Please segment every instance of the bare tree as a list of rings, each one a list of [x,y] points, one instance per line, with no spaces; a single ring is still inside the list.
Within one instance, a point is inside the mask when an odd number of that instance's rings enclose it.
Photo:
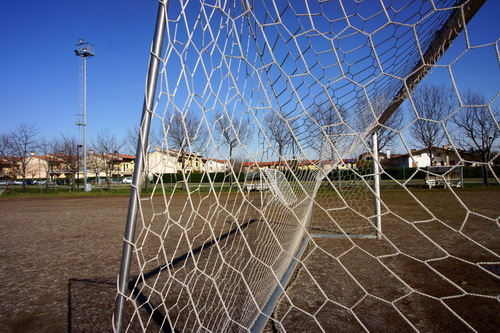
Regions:
[[[133,155],[137,154],[136,153],[139,137],[139,128],[134,126],[128,129],[127,129],[123,143],[124,152]]]
[[[249,139],[251,135],[252,131],[251,132],[250,122],[248,118],[238,118],[222,112],[215,112],[215,121],[214,128],[215,132],[219,135],[221,142],[229,148],[229,156],[232,161],[233,155],[233,150],[239,145],[244,145]]]
[[[348,111],[343,105],[334,105],[329,102],[325,102],[316,105],[310,114],[310,118],[306,120],[309,135],[307,140],[310,146],[319,153],[320,157],[331,161],[340,158],[339,152],[343,143],[342,136],[346,135],[349,131],[348,123],[350,119],[349,118]]]
[[[140,128],[136,126],[133,127],[128,129],[126,133],[126,136],[123,141],[123,147],[126,153],[136,156],[140,135]],[[148,143],[149,147],[160,147],[162,144],[162,137],[157,129],[157,128],[152,127],[149,132]],[[148,186],[147,176],[148,178],[148,172],[147,168],[144,168],[142,178],[147,181],[142,182],[146,190]],[[103,170],[99,159],[95,158],[93,159],[95,168]],[[146,159],[145,163],[149,162]]]
[[[132,155],[136,155],[139,138],[139,127],[133,126],[135,127],[129,128],[126,132],[125,137],[123,141],[123,146],[125,153]],[[156,128],[152,127],[149,134],[149,146],[161,146],[161,136]]]
[[[378,144],[379,151],[383,151],[385,147],[390,147],[394,143],[395,139],[399,136],[399,132],[397,131],[401,129],[401,124],[403,123],[404,115],[404,111],[402,108],[398,108],[386,122],[386,123],[380,126],[377,132]],[[373,143],[369,141],[369,147],[372,148]]]
[[[249,118],[237,118],[234,114],[230,115],[225,112],[215,112],[214,132],[218,134],[221,143],[229,148],[229,166],[226,171],[229,173],[232,181],[233,177],[233,172],[235,173],[235,177],[237,178],[236,174],[240,173],[242,169],[242,160],[233,157],[233,150],[239,145],[245,145],[252,133]]]
[[[95,156],[93,158],[102,160],[100,167],[105,172],[108,191],[110,188],[114,173],[119,170],[117,170],[116,166],[119,159],[119,150],[122,148],[123,144],[116,136],[112,134],[105,128],[101,128],[92,144]]]
[[[102,156],[92,149],[89,153],[88,155],[87,162],[87,168],[94,174],[96,178],[95,180],[99,186],[101,183],[101,177],[100,179],[101,172],[106,172],[107,168],[108,168],[109,164],[106,159],[102,158]]]
[[[465,94],[463,100],[465,104],[454,116],[451,120],[458,130],[456,141],[461,149],[478,162],[483,162],[483,184],[487,185],[488,179],[487,174],[486,165],[491,159],[491,152],[495,142],[500,137],[500,130],[497,122],[500,117],[500,112],[498,107],[489,107],[485,97],[481,94],[472,90],[468,90]]]
[[[53,151],[53,142],[50,142],[44,138],[40,138],[39,147],[38,149],[39,153],[43,157],[38,157],[46,162],[39,166],[39,173],[38,177],[40,178],[42,169],[45,174],[45,187],[47,191],[49,188],[51,177],[51,173],[55,165],[55,161],[52,155]]]
[[[10,143],[11,139],[10,138],[10,134],[6,133],[2,133],[0,136],[0,156],[3,161],[1,162],[8,164],[10,169],[9,174],[6,174],[7,177],[17,177],[20,173],[20,166],[18,162],[19,157],[15,156],[12,148]]]
[[[381,115],[385,109],[390,104],[390,100],[384,96],[380,97],[376,97],[370,102],[365,99],[360,101],[358,105],[358,116],[357,120],[358,126],[358,130],[362,132],[366,131],[370,126],[378,126],[377,134],[379,151],[383,151],[385,147],[390,146],[398,135],[398,130],[400,130],[403,122],[404,108],[398,108],[387,120],[384,124],[378,124],[377,117]],[[366,144],[370,150],[373,150],[373,143],[369,139]]]
[[[272,111],[266,114],[263,119],[263,123],[266,136],[268,137],[270,141],[276,145],[279,161],[281,161],[286,150],[294,147],[294,138],[291,130],[290,123],[286,118],[286,115],[282,112],[277,113],[277,112]]]
[[[445,134],[442,121],[451,113],[455,104],[453,90],[445,86],[431,85],[420,85],[415,90],[411,98],[414,108],[412,107],[410,111],[415,113],[417,117],[410,130],[410,133],[415,143],[424,147],[427,151],[432,166],[434,158],[433,153],[433,148],[441,145],[445,138]]]
[[[65,177],[69,176],[71,180],[71,189],[74,189],[76,174],[80,171],[81,161],[79,157],[80,153],[80,147],[79,140],[74,137],[62,135],[60,139],[55,142],[52,149],[54,154],[62,162],[63,168],[60,172],[65,175]]]
[[[199,117],[193,112],[189,110],[185,112],[179,111],[174,111],[170,114],[168,123],[165,130],[169,148],[178,149],[180,155],[182,168],[184,171],[186,163],[185,158],[186,152],[194,153],[197,148],[199,148],[199,144],[206,138],[206,132]]]
[[[7,134],[3,134],[0,139],[0,155],[11,164],[11,169],[13,173],[13,176],[21,176],[23,183],[23,191],[27,190],[26,189],[27,168],[33,154],[39,149],[40,136],[40,130],[35,124],[31,124],[23,121],[18,125],[16,129]]]
[[[43,141],[43,146],[42,150],[46,163],[46,189],[48,189],[51,183],[55,183],[62,172],[63,164],[61,156],[61,148],[60,139],[57,138],[50,141]]]

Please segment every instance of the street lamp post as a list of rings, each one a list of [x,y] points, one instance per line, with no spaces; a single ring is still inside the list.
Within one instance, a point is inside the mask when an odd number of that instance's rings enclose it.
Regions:
[[[32,164],[31,162],[33,158],[35,155],[34,151],[33,153],[32,151],[30,154],[31,157],[29,161],[31,165]],[[32,177],[30,178],[32,178],[31,182],[33,185],[34,181],[34,171],[32,170],[30,170],[31,172]],[[31,169],[33,168],[29,168]]]
[[[40,157],[38,157],[38,176],[39,182],[40,194],[42,194],[42,187],[41,174]]]
[[[77,189],[79,189],[79,182],[80,164],[80,156],[79,149],[83,147],[83,145],[77,145],[77,163],[76,167],[77,181]]]
[[[83,78],[82,87],[83,85],[82,94],[83,122],[76,124],[83,126],[83,157],[84,179],[84,191],[91,190],[87,186],[87,163],[86,130],[86,73],[86,62],[87,58],[94,56],[95,48],[93,44],[89,43],[84,43],[84,39],[79,39],[79,44],[75,44],[75,55],[80,57],[82,60],[83,74]]]

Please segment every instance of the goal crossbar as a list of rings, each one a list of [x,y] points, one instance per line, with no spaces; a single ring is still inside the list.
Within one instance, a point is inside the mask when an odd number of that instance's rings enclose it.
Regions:
[[[380,126],[384,125],[391,116],[401,105],[412,92],[418,84],[432,68],[432,67],[446,51],[455,39],[462,31],[466,25],[477,12],[482,7],[486,0],[477,0],[473,1],[463,0],[460,2],[467,5],[455,8],[441,29],[435,32],[434,37],[422,57],[412,69],[409,76],[405,79],[404,84],[394,97],[390,103],[380,116],[374,131],[377,131]]]

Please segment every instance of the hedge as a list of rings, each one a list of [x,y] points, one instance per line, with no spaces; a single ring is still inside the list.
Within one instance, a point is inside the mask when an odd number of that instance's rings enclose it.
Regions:
[[[383,168],[384,172],[382,175],[382,180],[394,179],[401,180],[405,180],[410,178],[415,179],[425,179],[425,171],[414,168]],[[219,173],[191,173],[187,174],[189,183],[210,183],[208,182],[223,183],[232,182],[232,175],[221,172]],[[340,180],[353,180],[359,178],[360,175],[368,175],[373,172],[369,169],[359,169],[355,170],[345,169],[334,169],[327,176],[333,181]],[[301,170],[294,175],[291,171],[283,171],[286,178],[291,181],[297,178],[301,180],[311,179],[311,173],[316,172],[309,170]],[[463,167],[463,173],[464,179],[478,178],[482,178],[482,167]],[[163,183],[174,183],[182,181],[183,177],[181,173],[175,174],[162,174]],[[238,174],[238,181],[243,183],[245,178],[245,173],[242,172]],[[500,175],[500,166],[494,166],[493,169],[496,175]]]
[[[231,174],[227,174],[220,172],[222,173],[192,173],[186,174],[189,183],[206,183],[213,182],[218,183],[227,182],[231,182],[233,177]],[[162,174],[162,181],[165,183],[175,183],[183,181],[183,176],[180,172],[175,174]],[[244,178],[245,176],[243,172],[238,175],[238,182],[244,182]],[[155,181],[157,180],[156,176],[154,180]]]

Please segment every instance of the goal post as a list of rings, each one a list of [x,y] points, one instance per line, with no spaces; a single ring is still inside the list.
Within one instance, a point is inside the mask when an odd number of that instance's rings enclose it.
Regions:
[[[146,92],[143,105],[142,116],[137,145],[133,179],[132,183],[123,244],[121,264],[118,279],[118,291],[115,303],[115,309],[113,319],[113,329],[117,332],[122,332],[122,327],[125,298],[128,289],[133,248],[133,244],[135,240],[135,231],[138,212],[139,208],[140,186],[140,180],[143,176],[146,161],[145,156],[149,148],[149,135],[151,126],[152,112],[154,108],[155,93],[157,89],[158,71],[162,49],[166,19],[165,20],[166,9],[162,3],[160,2],[158,7],[155,32],[150,58],[146,86]]]
[[[376,234],[378,239],[382,239],[382,228],[381,205],[381,196],[380,187],[381,189],[380,178],[379,159],[378,136],[376,131],[372,133],[373,161],[374,186],[374,195],[375,193],[374,203],[375,211],[374,209],[375,216]]]
[[[499,276],[492,273],[500,261],[493,239],[499,236],[497,211],[479,208],[453,186],[429,190],[425,184],[442,179],[448,186],[453,180],[437,169],[437,163],[461,172],[468,163],[486,166],[494,173],[493,161],[496,155],[488,151],[480,161],[469,151],[474,140],[459,133],[461,116],[474,109],[489,130],[490,150],[498,148],[498,90],[483,99],[465,92],[461,80],[470,54],[480,57],[489,52],[482,65],[498,72],[498,39],[479,44],[471,43],[468,23],[486,1],[451,0],[386,2],[376,1],[257,0],[253,1],[159,0],[154,38],[152,44],[118,280],[113,322],[114,332],[168,332],[369,331],[382,325],[390,330],[424,331],[431,325],[481,331],[480,316],[495,316]],[[420,98],[419,86],[438,86],[436,82],[450,85],[451,96],[444,102],[442,90]],[[439,133],[439,139],[418,150],[413,149],[417,134]],[[469,301],[487,304],[477,317],[465,313]],[[387,157],[380,150],[393,146],[401,152]],[[442,314],[442,319],[432,323],[430,311]],[[475,283],[461,271],[474,271]],[[413,170],[400,177],[398,167]],[[438,105],[442,113],[430,108],[427,104]],[[450,148],[436,147],[446,141]],[[433,198],[430,191],[443,191]],[[429,281],[418,281],[427,273]]]

